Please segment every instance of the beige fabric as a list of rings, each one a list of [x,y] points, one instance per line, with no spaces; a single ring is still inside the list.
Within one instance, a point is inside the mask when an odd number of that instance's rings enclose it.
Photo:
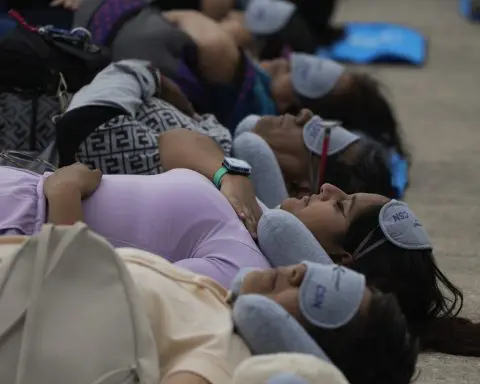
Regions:
[[[67,383],[72,384],[96,383],[103,384],[120,382],[126,383],[158,384],[159,378],[156,350],[143,303],[125,266],[109,243],[87,229],[86,224],[78,223],[68,227],[44,225],[40,233],[24,241],[20,238],[4,238],[0,247],[0,383],[35,384]]]
[[[349,384],[344,376],[337,368],[330,364],[313,356],[300,354],[288,353],[280,354],[265,355],[252,357],[244,361],[236,370],[234,375],[233,384],[266,384],[268,380],[281,373],[292,373],[305,380],[310,384]]]
[[[226,303],[227,291],[212,280],[175,266],[163,259],[147,252],[129,248],[122,248],[117,250],[125,262],[144,300],[157,346],[160,370],[163,380],[175,373],[186,371],[198,374],[206,379],[212,384],[226,384],[231,383],[234,370],[242,361],[251,356],[245,344],[233,331],[233,325],[230,308]]]

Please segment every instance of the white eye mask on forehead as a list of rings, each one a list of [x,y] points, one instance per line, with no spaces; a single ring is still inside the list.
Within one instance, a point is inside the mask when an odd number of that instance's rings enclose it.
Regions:
[[[410,209],[406,203],[393,199],[383,206],[379,214],[379,225],[386,239],[381,239],[369,246],[365,247],[373,235],[376,230],[372,230],[360,244],[354,252],[352,256],[356,260],[370,252],[388,241],[400,248],[408,250],[429,250],[433,249],[432,243],[425,229],[417,217]]]
[[[328,266],[309,262],[303,262],[307,267],[306,273],[300,286],[299,297],[300,308],[303,315],[312,325],[326,329],[335,329],[346,325],[355,315],[358,311],[362,301],[365,290],[365,277],[357,272],[335,265]]]
[[[281,0],[251,0],[247,6],[244,15],[244,21],[247,30],[254,34],[261,35],[267,35],[275,33],[281,30],[288,22],[295,11],[296,6],[290,2]]]
[[[309,150],[311,152],[321,157],[324,138],[327,125],[331,127],[330,139],[327,153],[329,156],[337,153],[343,150],[356,141],[360,140],[360,136],[349,131],[339,125],[336,125],[331,122],[324,120],[318,116],[313,116],[305,125],[303,131],[303,137],[305,145]]]
[[[337,265],[325,265],[309,262],[304,262],[307,268],[304,278],[300,286],[299,297],[299,302],[301,311],[306,320],[315,326],[327,329],[336,329],[348,323],[354,316],[357,312],[362,301],[365,288],[365,277],[357,272],[347,269]],[[244,279],[247,274],[258,269],[252,268],[245,268],[240,271],[234,279],[231,285],[232,298],[237,298]]]
[[[293,87],[297,93],[304,97],[312,99],[316,99],[324,96],[334,88],[341,76],[345,71],[345,67],[331,60],[320,58],[314,55],[299,53],[293,53],[290,57],[291,75]]]

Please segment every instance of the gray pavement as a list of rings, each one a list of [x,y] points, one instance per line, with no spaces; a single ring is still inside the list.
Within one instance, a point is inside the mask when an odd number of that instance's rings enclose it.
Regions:
[[[341,4],[336,18],[340,21],[386,21],[404,23],[420,29],[430,40],[429,58],[425,68],[371,67],[365,68],[375,74],[389,87],[413,155],[414,162],[411,187],[406,199],[427,227],[434,240],[436,256],[442,269],[465,293],[464,315],[480,322],[480,101],[480,24],[470,24],[457,14],[457,0],[340,0]],[[421,357],[418,384],[467,384],[480,383],[480,358],[462,358],[438,354],[425,354]]]

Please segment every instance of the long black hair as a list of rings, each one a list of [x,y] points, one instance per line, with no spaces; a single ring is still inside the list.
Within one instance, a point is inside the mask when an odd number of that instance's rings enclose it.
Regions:
[[[398,301],[402,310],[405,315],[414,334],[419,336],[422,348],[448,353],[471,356],[480,356],[480,324],[474,324],[469,320],[458,317],[463,305],[463,294],[445,275],[437,266],[432,250],[408,250],[400,248],[388,241],[353,262],[351,268],[365,275],[369,284],[376,287],[384,292],[394,294]],[[361,242],[373,231],[372,235],[366,247],[385,237],[379,226],[378,218],[382,206],[372,206],[352,222],[346,235],[342,240],[343,248],[352,255]]]

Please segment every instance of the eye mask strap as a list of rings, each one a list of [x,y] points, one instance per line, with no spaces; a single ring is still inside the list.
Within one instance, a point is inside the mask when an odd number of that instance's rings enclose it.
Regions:
[[[353,259],[356,260],[367,254],[373,250],[377,248],[386,242],[388,240],[384,238],[379,240],[363,250],[362,252],[362,250],[368,242],[372,237],[375,232],[379,227],[378,225],[377,227],[368,234],[355,250],[352,255]]]

